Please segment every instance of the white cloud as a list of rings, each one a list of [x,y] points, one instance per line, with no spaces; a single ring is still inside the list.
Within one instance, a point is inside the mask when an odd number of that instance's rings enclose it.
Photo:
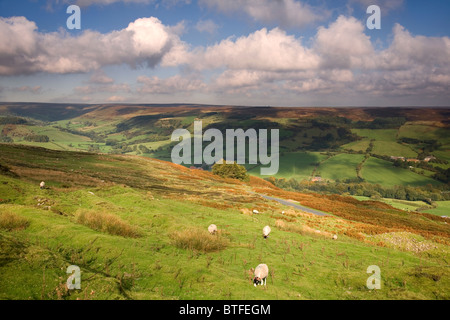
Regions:
[[[324,101],[363,101],[367,98],[375,102],[392,97],[407,97],[412,101],[437,101],[442,104],[450,100],[450,37],[428,37],[412,34],[402,26],[396,25],[392,31],[392,40],[385,49],[376,49],[370,37],[365,34],[364,22],[351,17],[341,16],[328,25],[318,28],[316,34],[306,42],[279,28],[263,28],[244,36],[228,38],[209,46],[191,47],[179,39],[185,28],[183,22],[173,27],[164,26],[157,18],[145,18],[134,21],[126,28],[104,34],[88,30],[75,37],[63,32],[55,33],[38,33],[35,23],[23,17],[0,18],[0,62],[0,75],[13,75],[43,72],[56,73],[92,72],[88,81],[74,89],[74,94],[85,97],[90,95],[101,96],[106,100],[112,97],[161,97],[165,99],[191,97],[197,94],[210,97],[215,102],[216,96],[239,103],[240,97],[261,103],[279,104],[283,101],[295,101],[298,96],[318,97]],[[127,64],[133,68],[159,66],[163,71],[165,67],[178,68],[183,71],[177,75],[165,78],[150,75],[138,77],[135,90],[125,83],[117,83],[102,71],[102,66]]]
[[[109,93],[124,92],[130,92],[131,90],[129,85],[125,83],[121,83],[123,84],[112,84],[92,85],[78,86],[74,88],[74,91],[79,94],[91,94],[109,92]]]
[[[327,28],[323,27],[319,28],[315,38],[315,50],[322,56],[322,66],[326,68],[360,68],[367,67],[371,62],[375,53],[370,37],[364,34],[364,26],[360,21],[353,17],[348,17],[341,16]]]
[[[28,86],[24,86],[13,88],[13,91],[20,92],[27,92],[35,94],[41,94],[42,92],[42,87],[39,85],[37,85],[32,87]]]
[[[276,28],[269,31],[264,28],[249,35],[241,37],[235,40],[230,38],[222,41],[215,45],[205,48],[198,48],[192,52],[190,56],[185,57],[190,60],[191,66],[200,69],[212,69],[224,67],[231,69],[245,69],[271,71],[283,71],[302,70],[314,68],[318,67],[319,61],[318,56],[309,49],[302,46],[301,41],[290,35],[287,35],[285,31]]]
[[[216,10],[220,12],[232,14],[241,12],[246,14],[256,21],[267,23],[275,23],[282,27],[304,27],[308,25],[322,20],[329,15],[328,11],[323,8],[314,8],[300,1],[292,0],[236,0],[232,1],[214,0],[199,0],[199,4]]]
[[[87,30],[78,36],[74,37],[63,31],[50,33],[39,33],[34,22],[30,21],[23,17],[13,17],[11,18],[0,18],[0,36],[3,41],[0,44],[0,75],[6,75],[27,74],[40,72],[55,73],[65,73],[88,72],[109,65],[127,64],[133,68],[142,67],[153,67],[162,61],[164,56],[172,50],[180,50],[184,45],[175,32],[180,30],[165,26],[156,18],[152,17],[139,19],[129,24],[127,28],[103,34],[95,31]]]
[[[202,91],[206,88],[206,84],[199,79],[192,77],[183,77],[180,75],[176,75],[165,79],[162,79],[156,76],[151,77],[143,76],[138,77],[137,82],[141,84],[141,86],[137,90],[138,93],[155,94],[176,94]]]
[[[90,83],[103,84],[110,84],[114,82],[114,79],[113,79],[109,77],[101,70],[96,70],[92,75],[89,80]]]
[[[290,95],[311,93],[328,95],[345,96],[364,95],[383,98],[389,96],[405,96],[430,97],[434,96],[449,97],[450,80],[450,41],[448,37],[435,38],[412,35],[400,25],[394,27],[392,41],[386,50],[376,50],[369,36],[364,33],[365,29],[363,23],[352,17],[341,16],[327,27],[320,27],[312,40],[312,45],[308,47],[304,46],[301,40],[277,28],[270,30],[262,29],[236,39],[230,38],[208,47],[196,48],[183,55],[184,60],[178,60],[193,69],[216,71],[208,86],[208,91],[219,94],[230,93],[251,97],[252,93],[271,92],[283,99]]]
[[[207,20],[202,20],[198,21],[195,27],[197,31],[201,32],[205,32],[211,34],[212,34],[216,33],[219,27],[215,22],[209,19]]]
[[[383,51],[380,56],[379,66],[385,69],[410,69],[416,66],[424,65],[433,68],[438,67],[443,70],[449,71],[450,67],[449,63],[450,59],[450,37],[436,37],[414,36],[409,33],[405,28],[398,24],[396,24],[393,31],[394,38],[389,48]]]
[[[107,102],[123,102],[127,99],[125,97],[121,96],[113,95],[115,96],[110,96],[107,100]]]

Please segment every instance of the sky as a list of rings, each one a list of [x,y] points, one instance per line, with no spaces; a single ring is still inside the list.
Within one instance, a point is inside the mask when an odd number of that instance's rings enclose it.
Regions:
[[[220,0],[0,0],[0,102],[103,103],[191,103],[221,105],[282,106],[450,106],[450,1],[440,0]],[[69,29],[67,23],[73,14],[67,10],[71,4],[80,7],[80,29]],[[377,5],[380,9],[380,29],[370,29],[366,23],[373,18],[367,7]]]

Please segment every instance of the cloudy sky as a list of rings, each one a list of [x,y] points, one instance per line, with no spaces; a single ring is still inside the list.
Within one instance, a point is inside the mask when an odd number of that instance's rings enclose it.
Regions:
[[[175,0],[0,0],[0,101],[94,103],[192,103],[246,105],[300,106],[450,106],[450,1],[438,0]],[[81,8],[81,30],[68,30],[66,22],[70,15],[66,11],[72,3]],[[373,3],[381,8],[381,30],[367,28],[366,22],[370,15],[365,10]]]

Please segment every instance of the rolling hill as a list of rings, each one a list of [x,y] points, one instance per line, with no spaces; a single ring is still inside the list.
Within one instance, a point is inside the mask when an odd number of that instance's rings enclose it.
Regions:
[[[170,140],[174,129],[183,128],[192,132],[194,120],[202,120],[204,129],[215,128],[223,131],[229,128],[263,128],[280,130],[280,169],[275,177],[288,179],[311,180],[316,174],[328,181],[339,181],[358,178],[388,186],[399,184],[426,185],[430,183],[438,186],[443,182],[433,176],[450,168],[449,108],[298,108],[178,105],[92,105],[4,103],[0,105],[0,141],[38,146],[56,150],[99,152],[113,154],[139,155],[170,161],[170,153],[174,143]],[[391,157],[403,157],[407,159],[423,159],[429,155],[437,159],[427,163],[411,163],[407,170],[394,166]],[[367,155],[377,158],[363,162],[360,155]],[[259,169],[248,165],[251,174],[258,175]],[[389,174],[378,174],[378,169]],[[364,174],[357,174],[358,170]]]
[[[221,178],[203,170],[191,169],[160,160],[131,155],[120,155],[54,150],[22,145],[0,144],[0,299],[168,299],[267,300],[328,299],[449,299],[449,243],[450,229],[446,219],[423,213],[407,213],[377,201],[359,201],[349,197],[284,191],[259,178],[252,176],[248,182]],[[382,290],[369,290],[366,286],[367,266],[377,265],[381,268]],[[264,262],[270,270],[266,288],[253,286],[251,269]],[[68,290],[66,269],[73,264],[81,269],[81,289]],[[326,212],[326,216],[314,215],[277,202],[264,199],[261,195],[274,197]],[[210,236],[206,229],[213,222],[220,229],[216,236]],[[272,226],[272,233],[266,241],[262,236],[262,228],[266,225]],[[40,180],[46,181],[46,188],[39,189]],[[251,214],[256,208],[261,214]],[[337,240],[332,239],[333,234],[339,235]]]

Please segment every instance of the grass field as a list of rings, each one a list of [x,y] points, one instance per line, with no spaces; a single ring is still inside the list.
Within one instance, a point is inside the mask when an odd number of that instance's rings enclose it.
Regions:
[[[427,210],[424,211],[424,212],[441,216],[450,216],[450,201],[436,201],[435,203],[437,207],[433,209]]]
[[[374,147],[372,151],[374,154],[390,156],[396,156],[408,158],[416,158],[418,154],[409,147],[409,146],[401,144],[396,142],[384,141],[375,141],[374,143]]]
[[[421,201],[412,201],[393,199],[386,198],[382,198],[381,201],[394,207],[395,208],[407,211],[415,211],[420,208],[420,212],[423,212],[435,215],[442,216],[450,216],[450,201],[434,201],[433,206]],[[358,196],[351,196],[360,201],[371,201],[370,197]],[[429,209],[424,210],[422,209],[428,207]]]
[[[358,164],[362,162],[364,158],[364,155],[356,154],[340,154],[330,158],[325,161],[319,166],[318,171],[321,177],[325,179],[336,180],[352,179],[357,178],[356,168]]]
[[[434,154],[438,157],[445,160],[450,162],[450,145],[446,145],[437,150],[433,151],[433,155]]]
[[[395,142],[397,137],[398,130],[394,129],[352,129],[351,131],[361,137],[364,137],[369,139],[370,140],[384,141]]]
[[[0,298],[41,300],[152,299],[276,300],[331,299],[449,299],[450,278],[448,245],[431,241],[438,238],[446,243],[450,229],[439,218],[432,220],[365,203],[360,207],[377,214],[377,226],[334,216],[320,217],[294,210],[272,201],[267,201],[251,192],[262,192],[299,200],[318,209],[324,199],[320,196],[284,193],[266,182],[256,178],[247,183],[217,177],[207,172],[192,170],[157,160],[139,157],[60,152],[44,149],[0,144],[0,163],[11,169],[0,174],[0,245],[2,256],[0,267]],[[371,265],[379,265],[382,273],[382,289],[373,291],[366,288],[367,268]],[[265,263],[270,267],[266,287],[253,287],[251,269],[260,263]],[[360,211],[350,199],[337,197],[327,202],[335,204],[328,208],[336,213],[349,210],[356,219]],[[81,271],[81,289],[68,291],[66,268],[71,265],[79,266]],[[399,248],[389,241],[388,235],[397,235],[395,230],[408,230],[402,239],[413,246]],[[219,232],[214,239],[206,231],[211,222],[218,226]],[[262,228],[266,225],[272,226],[272,233],[266,241],[262,236]],[[393,229],[385,226],[394,218],[400,223]],[[49,187],[41,190],[38,185],[43,178]],[[258,208],[260,215],[251,215],[253,208]],[[335,232],[339,235],[338,241],[330,238]],[[429,237],[414,235],[416,231]]]
[[[351,131],[362,137],[368,138],[370,140],[375,140],[374,145],[372,152],[375,154],[390,156],[400,156],[412,158],[417,157],[417,153],[410,148],[409,146],[398,143],[397,140],[398,130],[394,129],[354,129]],[[363,147],[366,140],[356,141],[355,147],[349,146],[350,149],[357,151]]]
[[[433,124],[426,124],[428,125],[421,124],[407,123],[400,128],[398,132],[398,137],[401,138],[403,137],[416,139],[419,140],[435,140],[439,141],[443,144],[450,144],[450,137],[448,136],[448,132],[444,128],[440,127],[433,126]]]
[[[352,150],[357,152],[361,151],[364,152],[368,149],[370,144],[370,140],[368,139],[363,139],[361,140],[355,141],[341,146],[341,149],[347,149]]]
[[[408,169],[398,168],[394,167],[391,163],[371,156],[365,163],[361,171],[361,175],[368,183],[381,184],[389,186],[399,185],[412,186],[425,185],[429,183],[435,185],[439,184],[439,182],[430,178],[414,173]]]
[[[300,180],[309,180],[314,169],[317,164],[321,161],[327,157],[319,152],[286,152],[281,154],[279,160],[280,164],[278,173],[274,177],[287,179],[292,178]],[[257,167],[249,171],[250,174],[258,176],[261,168]],[[251,165],[247,165],[247,167],[251,168]]]
[[[432,206],[425,203],[426,202],[420,201],[412,201],[393,199],[387,198],[383,198],[379,200],[378,200],[390,205],[398,209],[408,211],[414,211],[418,209],[418,208],[422,208],[427,207],[432,208]],[[354,198],[360,201],[371,201],[372,199],[368,197],[362,196],[351,196]],[[427,211],[423,211],[429,213],[431,213]]]

